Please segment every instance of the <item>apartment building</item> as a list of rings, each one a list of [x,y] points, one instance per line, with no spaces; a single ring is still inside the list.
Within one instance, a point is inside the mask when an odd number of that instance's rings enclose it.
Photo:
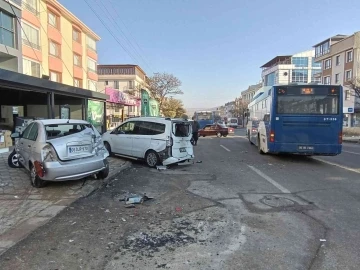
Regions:
[[[21,31],[21,0],[10,0],[8,1],[0,0],[0,69],[3,69],[22,73],[22,56]]]
[[[262,82],[259,83],[254,85],[250,85],[247,90],[242,91],[241,93],[242,101],[245,103],[250,103],[250,102],[254,95],[256,91],[260,89],[262,86]]]
[[[322,71],[319,77],[323,84],[339,84],[344,86],[344,104],[343,108],[344,118],[344,126],[360,126],[360,101],[349,87],[349,81],[360,76],[360,32],[357,32],[352,35],[337,35],[329,38],[315,45],[314,44],[315,52],[315,61],[322,65]]]
[[[275,84],[301,83],[320,82],[320,78],[316,77],[317,73],[321,72],[321,64],[315,61],[315,50],[310,50],[302,52],[292,55],[285,55],[277,56],[261,66],[262,70],[262,80],[263,86],[271,86]]]
[[[148,94],[146,90],[146,75],[140,66],[126,64],[120,65],[97,65],[98,77],[98,81],[97,86],[98,90],[107,94],[111,97],[107,105],[107,114],[109,117],[110,126],[118,125],[121,121],[121,120],[142,115],[141,110],[142,105],[146,105],[149,101]],[[141,104],[142,96],[147,95],[144,99],[146,104]]]
[[[24,74],[41,78],[48,78],[52,81],[90,90],[96,91],[96,84],[98,79],[97,70],[96,72],[98,58],[96,47],[100,37],[95,33],[74,15],[56,0],[22,0],[22,26],[21,37],[22,41],[23,69]]]

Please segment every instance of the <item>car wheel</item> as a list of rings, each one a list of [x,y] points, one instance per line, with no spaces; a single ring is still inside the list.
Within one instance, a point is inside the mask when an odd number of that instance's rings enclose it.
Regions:
[[[36,171],[35,166],[31,164],[30,167],[30,177],[31,185],[36,188],[41,188],[45,186],[46,185],[46,181],[42,180],[37,174]]]
[[[205,135],[202,136],[205,137]]]
[[[14,149],[13,151],[8,157],[8,163],[9,167],[14,168],[22,168],[23,166],[20,162],[19,160],[20,156]]]
[[[96,174],[96,178],[99,179],[104,179],[108,177],[109,173],[109,163],[107,159],[104,160],[105,169],[104,169]]]
[[[253,145],[253,141],[252,143],[250,136],[250,133],[248,132],[247,136],[250,144]]]
[[[260,154],[264,154],[264,153],[261,148],[261,141],[259,135],[258,137],[258,151]]]
[[[219,131],[217,134],[217,138],[218,136],[220,138],[222,135]]]
[[[149,150],[146,154],[145,157],[145,161],[148,166],[152,168],[156,167],[156,165],[158,165],[160,161],[158,154],[154,151],[153,150]]]
[[[108,142],[104,142],[104,145],[107,150],[108,151],[110,156],[112,156],[111,147],[109,143]]]
[[[225,134],[224,133],[223,137],[227,137],[229,135]]]

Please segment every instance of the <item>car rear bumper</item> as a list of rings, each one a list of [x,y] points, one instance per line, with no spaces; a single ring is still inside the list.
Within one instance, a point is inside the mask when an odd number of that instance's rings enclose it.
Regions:
[[[269,148],[270,152],[275,153],[287,153],[303,155],[337,155],[341,153],[342,149],[342,145],[326,144],[309,144],[303,143],[305,144],[299,143],[269,143]],[[309,147],[313,147],[313,149],[308,149]],[[302,149],[298,148],[302,146]]]
[[[186,156],[177,158],[178,157],[170,157],[162,161],[163,165],[165,166],[173,164],[182,162],[183,161],[192,160],[194,159],[194,155],[189,155],[191,154],[187,155]]]
[[[44,162],[43,166],[45,173],[42,179],[48,181],[59,181],[76,180],[81,179],[90,175],[92,175],[104,169],[105,169],[104,159],[103,156],[93,156],[95,157],[81,159],[79,160],[63,162],[56,161],[50,162]]]

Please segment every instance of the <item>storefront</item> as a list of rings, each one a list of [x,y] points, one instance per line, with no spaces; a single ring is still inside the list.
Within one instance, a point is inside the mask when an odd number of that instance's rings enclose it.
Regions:
[[[16,116],[47,118],[60,118],[85,119],[91,121],[103,133],[106,129],[105,121],[106,117],[105,102],[108,96],[104,94],[70,86],[10,71],[0,69],[0,125],[13,129],[15,121],[14,120]]]

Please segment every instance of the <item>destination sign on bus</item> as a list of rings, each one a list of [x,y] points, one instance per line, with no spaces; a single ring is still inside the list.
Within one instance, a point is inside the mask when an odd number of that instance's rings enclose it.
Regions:
[[[318,87],[314,88],[306,87],[280,87],[282,88],[278,88],[277,93],[279,95],[339,95],[339,88],[337,87]]]

